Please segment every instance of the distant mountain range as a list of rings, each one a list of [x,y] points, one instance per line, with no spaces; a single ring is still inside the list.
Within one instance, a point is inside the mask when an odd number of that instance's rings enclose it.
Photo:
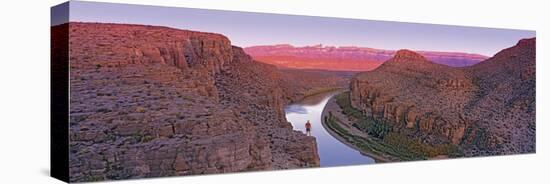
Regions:
[[[250,55],[256,60],[266,63],[275,65],[279,67],[309,69],[318,69],[348,71],[369,71],[377,67],[385,61],[390,59],[395,55],[396,51],[390,50],[351,46],[347,47],[338,47],[318,45],[301,47],[297,47],[287,44],[274,45],[255,46],[244,48],[245,52]],[[461,67],[474,65],[488,58],[489,57],[478,54],[455,52],[419,51],[415,51],[435,63],[442,64],[454,67]]]

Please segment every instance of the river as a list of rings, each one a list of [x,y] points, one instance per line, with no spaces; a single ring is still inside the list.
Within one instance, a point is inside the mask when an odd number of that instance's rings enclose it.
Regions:
[[[374,159],[367,156],[363,155],[358,151],[351,148],[330,135],[323,127],[321,123],[321,115],[324,108],[328,101],[337,92],[331,92],[312,96],[305,99],[297,103],[291,104],[285,107],[286,118],[293,125],[294,129],[305,133],[305,123],[309,120],[312,125],[311,135],[316,138],[320,160],[320,166],[322,167],[339,166],[365,164],[371,164],[375,163]]]

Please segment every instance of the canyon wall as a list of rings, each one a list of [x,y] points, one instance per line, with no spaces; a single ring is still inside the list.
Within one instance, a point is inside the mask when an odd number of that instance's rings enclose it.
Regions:
[[[387,123],[393,126],[392,130],[418,139],[422,142],[431,144],[450,143],[460,146],[466,156],[529,153],[535,151],[535,39],[526,39],[520,41],[516,46],[503,50],[493,57],[473,66],[461,68],[454,68],[434,63],[430,61],[420,54],[406,50],[398,51],[395,56],[373,71],[361,73],[352,80],[350,86],[351,90],[350,97],[352,106],[364,112],[366,116],[371,116],[379,123]]]
[[[315,138],[293,130],[284,115],[283,106],[299,92],[291,93],[281,85],[281,74],[275,67],[254,61],[239,48],[232,46],[229,39],[222,35],[151,26],[93,23],[70,23],[52,27],[53,30],[69,27],[70,59],[70,180],[74,182],[103,180],[232,172],[320,166]]]

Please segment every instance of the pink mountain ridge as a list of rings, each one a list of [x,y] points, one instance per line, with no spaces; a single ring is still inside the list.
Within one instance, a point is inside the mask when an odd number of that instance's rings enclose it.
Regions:
[[[289,44],[280,44],[278,45],[273,45],[253,46],[244,48],[245,52],[253,57],[255,60],[285,68],[316,69],[346,71],[369,71],[375,69],[385,61],[391,58],[395,55],[396,51],[363,47],[350,46],[340,47],[317,45],[300,47],[296,47]],[[487,56],[477,54],[457,52],[421,51],[415,51],[435,63],[456,67],[462,67],[474,65],[488,58]]]

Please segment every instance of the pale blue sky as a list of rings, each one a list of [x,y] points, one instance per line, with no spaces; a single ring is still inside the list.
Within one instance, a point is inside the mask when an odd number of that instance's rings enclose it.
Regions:
[[[286,43],[298,46],[321,44],[335,46],[356,46],[395,50],[404,48],[414,50],[449,51],[476,53],[491,56],[503,49],[514,45],[519,39],[535,37],[535,31],[439,25],[351,19],[257,13],[165,7],[76,1],[70,1],[70,21],[141,24],[165,26],[176,28],[200,31],[220,33],[227,36],[231,40],[232,44],[243,47],[259,45],[282,44]],[[58,24],[64,21],[52,13],[52,24]]]

